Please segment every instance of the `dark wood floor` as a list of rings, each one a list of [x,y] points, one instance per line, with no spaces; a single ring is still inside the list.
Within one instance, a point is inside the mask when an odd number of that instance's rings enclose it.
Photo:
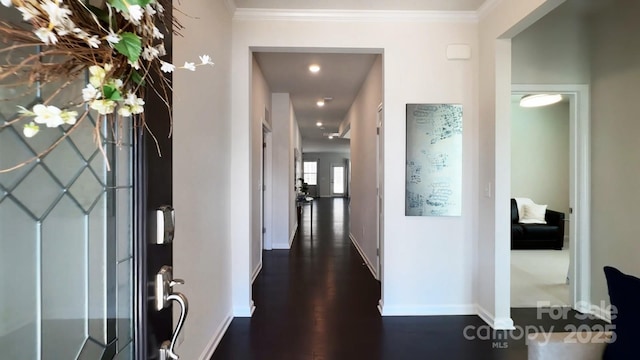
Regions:
[[[263,269],[252,287],[256,310],[252,318],[238,318],[234,319],[211,360],[240,359],[263,360],[332,360],[387,359],[391,360],[438,359],[454,360],[459,359],[527,359],[524,337],[520,331],[493,333],[479,317],[471,316],[381,317],[376,306],[380,297],[380,284],[373,277],[349,239],[348,202],[344,199],[319,199],[314,202],[313,229],[310,228],[309,206],[305,207],[300,228],[290,251],[280,250],[263,252]],[[575,319],[575,313],[571,312],[566,320],[554,321],[547,315],[538,320],[537,309],[513,309],[512,316],[518,329],[532,330],[534,325],[538,331],[563,331],[568,324],[595,324],[599,321],[582,322]]]

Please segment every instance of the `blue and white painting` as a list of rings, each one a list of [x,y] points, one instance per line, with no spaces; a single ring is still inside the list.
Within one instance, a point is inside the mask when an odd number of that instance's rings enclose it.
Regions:
[[[406,167],[406,193],[405,216],[461,216],[462,169],[462,142],[463,114],[462,105],[456,104],[407,104],[406,109],[407,140]]]

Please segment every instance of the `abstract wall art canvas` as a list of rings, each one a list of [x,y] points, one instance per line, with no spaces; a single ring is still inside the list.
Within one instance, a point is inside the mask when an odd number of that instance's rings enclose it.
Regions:
[[[406,161],[406,187],[405,216],[461,216],[462,168],[462,144],[463,112],[462,105],[456,104],[406,104],[406,124],[407,138]]]

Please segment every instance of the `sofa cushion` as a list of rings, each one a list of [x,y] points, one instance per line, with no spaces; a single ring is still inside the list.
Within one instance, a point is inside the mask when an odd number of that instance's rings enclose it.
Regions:
[[[612,310],[612,323],[614,327],[615,341],[607,345],[604,353],[603,360],[615,360],[640,359],[640,347],[636,344],[640,338],[640,295],[640,279],[623,273],[617,269],[612,267],[606,266],[604,268]]]
[[[518,207],[517,204],[516,200],[512,198],[511,201],[511,220],[512,224],[518,223],[519,219]]]
[[[523,227],[526,238],[531,239],[545,239],[552,238],[557,235],[559,230],[557,226],[552,225],[536,224],[526,224],[528,225],[523,225]]]

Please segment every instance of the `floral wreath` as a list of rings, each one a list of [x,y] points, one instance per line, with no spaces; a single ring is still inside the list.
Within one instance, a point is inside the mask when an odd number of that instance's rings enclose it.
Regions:
[[[186,62],[180,67],[160,59],[165,56],[164,37],[178,32],[182,27],[169,12],[165,12],[165,7],[172,6],[169,0],[103,0],[100,6],[89,5],[85,0],[0,0],[3,6],[18,11],[23,18],[21,23],[0,22],[0,60],[0,82],[18,85],[27,84],[30,92],[47,83],[62,82],[61,86],[45,99],[40,99],[30,109],[19,105],[16,116],[0,126],[0,130],[23,121],[23,134],[27,137],[34,137],[43,125],[48,128],[70,125],[62,137],[50,147],[28,160],[6,169],[0,169],[0,173],[17,169],[48,154],[72,132],[87,116],[91,110],[95,110],[114,126],[119,122],[127,119],[148,130],[144,117],[144,91],[151,89],[161,98],[171,113],[169,100],[171,85],[165,74],[172,73],[176,68],[195,71],[197,66],[214,65],[209,55],[200,56],[200,62]],[[60,107],[51,105],[63,89],[88,72],[89,82],[75,101]],[[17,61],[11,61],[11,52],[35,46],[39,50]],[[99,134],[100,120],[97,120],[94,140],[105,156]]]

